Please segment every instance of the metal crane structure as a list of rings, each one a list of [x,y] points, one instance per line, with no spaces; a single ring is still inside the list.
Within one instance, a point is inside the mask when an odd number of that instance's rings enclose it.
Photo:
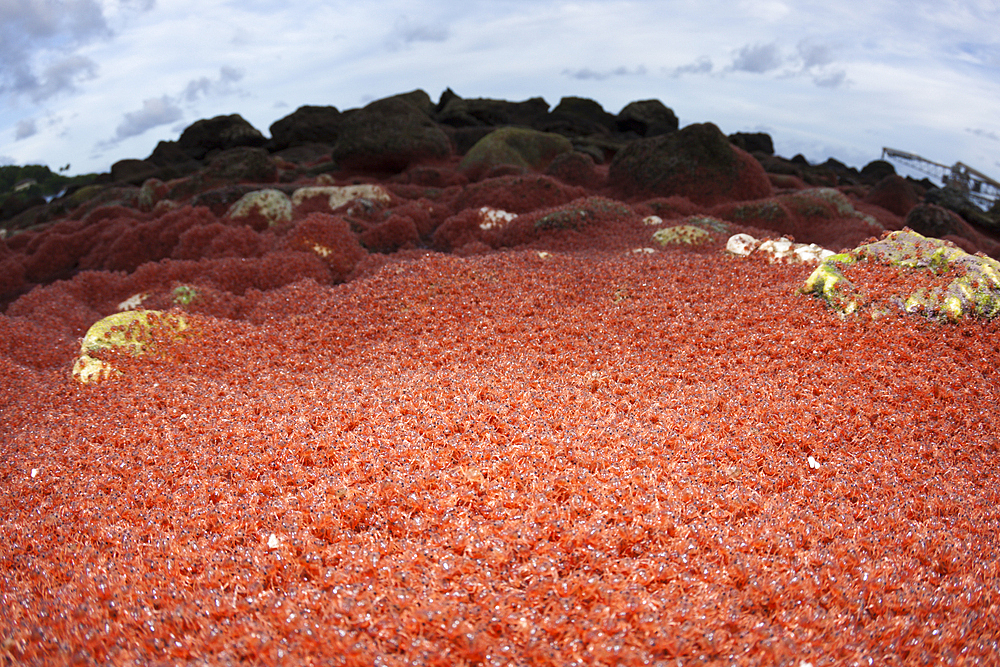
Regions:
[[[882,159],[892,159],[921,172],[940,179],[944,187],[959,190],[975,203],[987,209],[1000,199],[1000,183],[975,169],[958,161],[951,167],[932,161],[915,154],[890,148],[882,147]]]

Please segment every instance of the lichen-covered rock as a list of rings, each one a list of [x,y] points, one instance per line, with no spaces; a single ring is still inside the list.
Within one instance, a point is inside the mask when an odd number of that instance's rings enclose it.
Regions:
[[[291,221],[293,209],[291,200],[283,192],[273,189],[264,189],[245,194],[236,203],[232,205],[227,214],[231,219],[244,220],[254,228],[265,228]]]
[[[830,251],[814,244],[795,243],[789,239],[785,238],[759,240],[745,233],[731,236],[727,242],[726,251],[733,255],[746,257],[752,254],[757,253],[767,258],[770,263],[814,263],[819,262],[835,254]]]
[[[383,186],[368,184],[360,184],[347,186],[310,186],[297,189],[292,196],[291,201],[292,207],[298,207],[310,200],[318,197],[325,198],[327,209],[333,210],[357,199],[365,199],[383,204],[388,204],[393,200],[391,195]]]
[[[868,307],[875,317],[893,305],[909,313],[954,320],[964,317],[992,318],[1000,314],[1000,263],[992,258],[969,254],[948,241],[927,238],[908,229],[889,233],[878,241],[860,246],[853,250],[828,257],[808,278],[801,291],[821,298],[840,313],[848,315]],[[865,284],[863,271],[860,278],[853,279],[851,268],[862,265],[884,267],[895,272],[882,278],[876,286]]]
[[[659,230],[653,234],[653,240],[663,246],[672,245],[699,245],[712,242],[713,240],[711,234],[702,227],[691,225],[675,225],[675,226],[664,228]]]
[[[72,375],[77,381],[85,384],[103,380],[121,373],[110,364],[99,358],[100,352],[113,349],[123,350],[136,356],[146,354],[155,353],[158,342],[165,340],[177,340],[191,329],[186,317],[178,314],[147,310],[126,310],[101,319],[90,327],[82,341],[80,355],[73,366]]]
[[[559,154],[572,152],[572,145],[569,139],[559,134],[542,132],[525,128],[507,127],[494,131],[480,140],[468,151],[458,168],[472,180],[477,180],[498,166],[512,166],[527,170],[539,171],[545,169]]]
[[[681,195],[696,203],[709,206],[732,200],[749,200],[767,197],[772,194],[771,184],[762,166],[749,154],[733,146],[722,132],[713,123],[690,125],[678,131],[661,136],[633,141],[616,154],[609,168],[609,185],[623,197]]]

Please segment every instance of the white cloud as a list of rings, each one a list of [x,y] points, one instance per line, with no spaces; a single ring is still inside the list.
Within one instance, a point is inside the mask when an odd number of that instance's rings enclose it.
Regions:
[[[729,69],[731,71],[742,71],[754,73],[763,73],[779,68],[782,61],[777,43],[746,45],[738,50]]]
[[[692,63],[682,66],[674,68],[668,72],[671,77],[676,78],[686,74],[708,74],[712,72],[713,68],[713,64],[710,58],[706,56],[701,56]]]
[[[16,130],[15,139],[17,141],[30,137],[36,134],[38,130],[35,119],[25,119],[18,122]]]
[[[164,95],[163,97],[144,100],[142,110],[124,113],[124,120],[116,129],[116,140],[121,140],[130,137],[139,135],[154,127],[175,122],[182,118],[183,113],[170,97]]]
[[[442,24],[427,23],[413,19],[405,15],[398,18],[394,23],[394,27],[387,40],[389,47],[394,49],[417,42],[443,42],[447,40],[450,34],[449,26]]]
[[[380,3],[335,3],[307,0],[289,5],[266,0],[178,0],[156,4],[146,0],[0,0],[0,152],[22,163],[47,161],[95,172],[125,157],[139,157],[195,119],[236,112],[263,131],[289,109],[305,104],[334,105],[343,110],[377,98],[422,87],[434,98],[447,86],[463,96],[521,100],[541,95],[553,106],[563,95],[589,96],[613,113],[631,101],[658,97],[686,122],[714,121],[727,132],[769,127],[780,155],[802,154],[820,162],[831,156],[858,167],[878,156],[882,145],[894,145],[948,162],[990,165],[997,159],[992,138],[1000,112],[1000,50],[994,37],[1000,9],[994,0],[875,0],[841,4],[817,0],[674,0],[666,11],[661,0],[477,0],[447,5],[429,0],[386,0]],[[37,118],[34,134],[22,122]],[[636,52],[649,71],[635,67]],[[94,137],[111,138],[95,146]]]
[[[833,62],[832,48],[829,44],[819,43],[804,39],[799,42],[797,46],[797,50],[803,64],[803,69],[809,69],[815,67],[821,67],[829,64]]]
[[[589,68],[583,68],[576,70],[563,69],[561,74],[576,79],[587,80],[585,79],[600,80],[604,80],[611,77],[632,76],[641,76],[646,74],[646,68],[640,64],[634,70],[630,70],[626,67],[619,67],[612,70],[608,70],[596,71]]]
[[[842,85],[846,80],[846,72],[843,70],[837,70],[832,72],[817,75],[813,77],[813,81],[817,86],[827,88],[836,88]]]
[[[776,0],[742,0],[739,4],[740,8],[748,15],[761,20],[769,22],[775,22],[785,17],[791,12],[791,8],[783,2]]]
[[[35,80],[29,94],[34,101],[39,102],[62,93],[76,92],[76,82],[95,78],[97,74],[97,65],[87,57],[79,55],[72,55],[46,67],[42,78]]]
[[[181,96],[186,102],[195,102],[198,98],[213,95],[226,95],[234,92],[233,84],[239,82],[244,76],[243,70],[228,66],[222,66],[220,70],[220,77],[216,80],[212,80],[207,77],[201,77],[188,83]]]
[[[84,57],[72,54],[73,50],[96,39],[108,37],[111,33],[104,18],[100,4],[94,0],[4,0],[0,5],[0,60],[4,64],[0,68],[0,92],[16,96],[27,95],[37,102],[62,92],[72,92],[74,81],[80,77],[92,76],[96,69],[95,64]],[[38,75],[39,61],[48,61],[43,74]]]
[[[970,128],[966,128],[964,131],[977,137],[994,141],[1000,141],[1000,136],[995,132],[986,130],[979,128],[974,129]]]

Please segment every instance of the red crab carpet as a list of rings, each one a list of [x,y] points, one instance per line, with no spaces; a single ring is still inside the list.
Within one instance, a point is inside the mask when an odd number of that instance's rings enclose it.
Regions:
[[[759,253],[742,258],[725,252],[727,236],[807,214],[831,238],[846,228],[850,244],[903,224],[900,217],[864,203],[858,188],[809,188],[800,180],[759,178],[739,196],[757,202],[751,227],[738,222],[750,209],[715,194],[628,199],[514,167],[472,182],[448,168],[394,180],[327,178],[324,187],[384,184],[341,206],[300,196],[317,179],[278,162],[295,209],[284,221],[237,217],[232,201],[271,185],[225,186],[206,200],[139,206],[137,186],[0,240],[7,302],[0,325],[0,664],[233,665],[994,665],[1000,663],[1000,375],[1000,324],[994,319],[938,320],[893,309],[842,316],[800,289],[815,265],[772,263]],[[89,327],[108,315],[139,306],[185,320],[185,330],[155,329],[152,354],[105,349],[99,360],[116,371],[83,383],[72,371]],[[198,183],[149,179],[140,193],[194,192]],[[897,270],[865,268],[870,282],[905,280]],[[608,171],[577,155],[598,183]],[[482,211],[485,205],[522,214],[516,218]]]
[[[568,253],[545,259],[530,251],[465,258],[437,256],[391,266],[368,279],[328,291],[305,283],[272,295],[259,322],[197,320],[201,334],[169,351],[170,361],[137,359],[123,378],[87,387],[69,380],[70,354],[61,368],[34,372],[6,362],[3,401],[2,651],[8,662],[217,664],[991,664],[998,649],[1000,560],[997,464],[997,327],[982,323],[943,325],[909,317],[841,321],[817,301],[795,293],[804,269],[722,258],[717,250],[663,252],[651,257]]]

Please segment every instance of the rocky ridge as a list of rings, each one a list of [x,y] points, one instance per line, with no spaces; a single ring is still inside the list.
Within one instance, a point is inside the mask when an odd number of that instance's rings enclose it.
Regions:
[[[270,139],[237,114],[196,121],[174,141],[161,141],[148,158],[119,161],[88,185],[71,187],[63,196],[16,213],[0,223],[0,303],[4,308],[35,287],[74,277],[85,271],[135,271],[145,264],[174,260],[216,261],[232,257],[254,262],[285,253],[300,270],[277,280],[279,285],[309,276],[327,285],[350,280],[415,251],[441,251],[466,255],[526,245],[557,247],[568,230],[593,236],[591,247],[619,243],[606,223],[634,223],[657,215],[668,226],[690,215],[711,215],[727,223],[728,231],[816,244],[837,251],[904,227],[954,243],[966,252],[1000,256],[997,216],[980,211],[957,194],[896,175],[891,164],[876,160],[859,171],[833,159],[814,166],[798,155],[789,160],[775,155],[770,135],[740,132],[727,137],[711,122],[680,127],[675,113],[658,100],[635,101],[613,115],[588,98],[565,97],[553,109],[540,97],[521,102],[462,98],[449,89],[435,102],[422,90],[374,101],[362,108],[341,111],[331,106],[305,106],[270,125]],[[523,216],[517,223],[484,225],[482,209]],[[378,189],[346,194],[352,186]],[[629,243],[650,244],[635,233]]]

